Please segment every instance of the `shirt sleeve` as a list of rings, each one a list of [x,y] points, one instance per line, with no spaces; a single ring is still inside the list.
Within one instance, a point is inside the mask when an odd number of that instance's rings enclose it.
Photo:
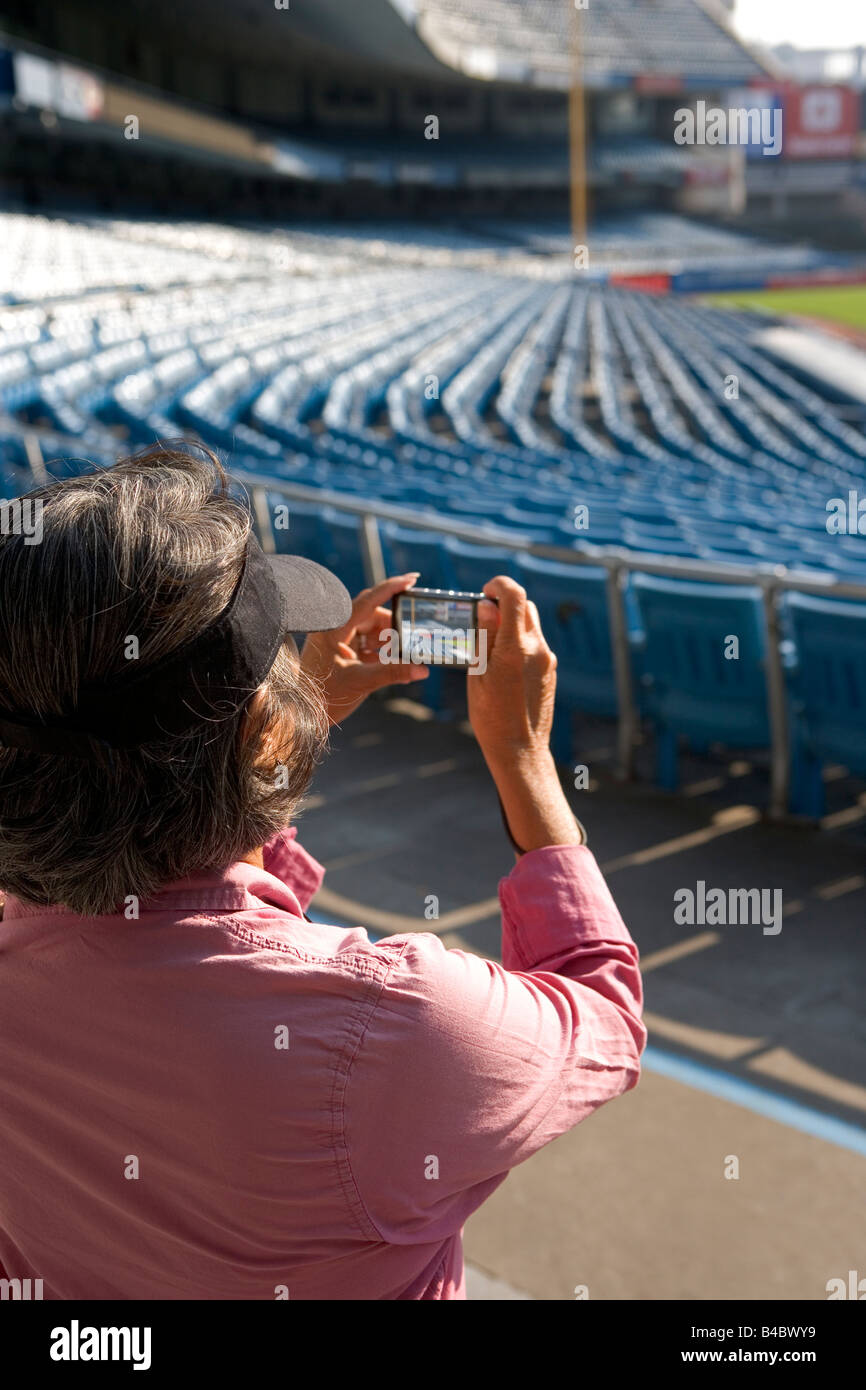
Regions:
[[[585,846],[548,847],[527,853],[499,886],[503,917],[503,964],[447,947],[430,932],[387,939],[375,949],[394,952],[394,962],[349,1075],[344,1108],[346,1147],[358,1196],[378,1236],[392,1244],[434,1240],[455,1232],[513,1168],[585,1118],[605,1102],[637,1085],[647,1033],[641,1019],[643,998],[637,951],[591,852]]]
[[[325,868],[297,842],[297,827],[292,826],[280,831],[264,845],[262,853],[264,869],[282,882],[295,893],[301,908],[305,912],[322,883],[325,875]]]

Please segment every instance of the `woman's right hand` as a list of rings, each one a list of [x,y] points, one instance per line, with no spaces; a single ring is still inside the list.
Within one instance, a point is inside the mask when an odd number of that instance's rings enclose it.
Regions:
[[[544,638],[536,605],[528,599],[524,588],[507,576],[496,576],[485,585],[482,592],[499,603],[479,602],[478,621],[484,635],[478,641],[487,643],[486,669],[470,670],[467,681],[467,698],[470,723],[488,761],[544,753],[548,748],[553,719],[557,660]]]
[[[528,600],[524,589],[509,577],[498,576],[485,584],[483,592],[499,604],[479,602],[477,619],[486,637],[486,669],[482,663],[466,677],[469,718],[495,783],[514,840],[526,851],[552,846],[585,844],[585,837],[566,800],[549,747],[554,708],[557,660],[544,638],[536,606]]]

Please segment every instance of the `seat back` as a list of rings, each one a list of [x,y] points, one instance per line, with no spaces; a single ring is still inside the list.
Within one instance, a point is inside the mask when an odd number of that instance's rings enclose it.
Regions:
[[[766,653],[761,590],[756,587],[685,581],[635,573],[629,581],[643,636],[640,660],[643,709],[655,722],[704,744],[719,742],[743,747],[764,746],[769,742],[765,676]]]
[[[517,552],[498,547],[473,545],[448,536],[445,546],[454,580],[454,588],[471,592],[481,592],[485,584],[496,575],[505,574],[517,579]]]
[[[362,528],[362,516],[327,506],[322,509],[321,518],[324,541],[324,555],[322,563],[341,579],[353,597],[368,585],[363,557]]]
[[[786,629],[793,640],[796,656],[788,678],[793,710],[812,753],[822,761],[840,761],[857,774],[866,773],[866,603],[826,599],[806,594],[788,593],[782,598],[782,613]]]
[[[457,587],[446,550],[444,533],[387,522],[378,524],[384,563],[388,575],[397,575],[414,571],[420,571],[419,587],[448,589]]]
[[[542,627],[548,644],[557,656],[557,699],[578,711],[606,716],[615,716],[617,712],[616,684],[609,630],[606,570],[595,566],[570,565],[521,554],[517,558],[517,577],[538,609]]]
[[[324,563],[324,539],[321,522],[322,507],[315,503],[297,501],[277,493],[269,493],[267,500],[273,523],[274,542],[278,553],[301,555],[318,563]]]

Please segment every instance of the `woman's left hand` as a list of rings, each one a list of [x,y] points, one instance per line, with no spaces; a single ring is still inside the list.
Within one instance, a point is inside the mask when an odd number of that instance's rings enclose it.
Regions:
[[[371,691],[392,684],[405,684],[426,678],[430,673],[426,666],[380,660],[380,650],[388,644],[387,638],[392,628],[390,601],[394,595],[412,587],[418,577],[417,572],[390,578],[358,595],[353,602],[351,619],[344,627],[330,631],[308,634],[301,652],[301,665],[320,685],[324,694],[331,724],[340,723],[359,706]]]

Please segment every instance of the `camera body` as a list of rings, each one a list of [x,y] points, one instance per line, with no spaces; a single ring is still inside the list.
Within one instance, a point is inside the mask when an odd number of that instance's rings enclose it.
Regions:
[[[479,601],[488,597],[481,593],[421,588],[413,588],[395,595],[392,600],[392,626],[399,636],[400,661],[464,668],[477,664],[479,652],[477,609]]]

